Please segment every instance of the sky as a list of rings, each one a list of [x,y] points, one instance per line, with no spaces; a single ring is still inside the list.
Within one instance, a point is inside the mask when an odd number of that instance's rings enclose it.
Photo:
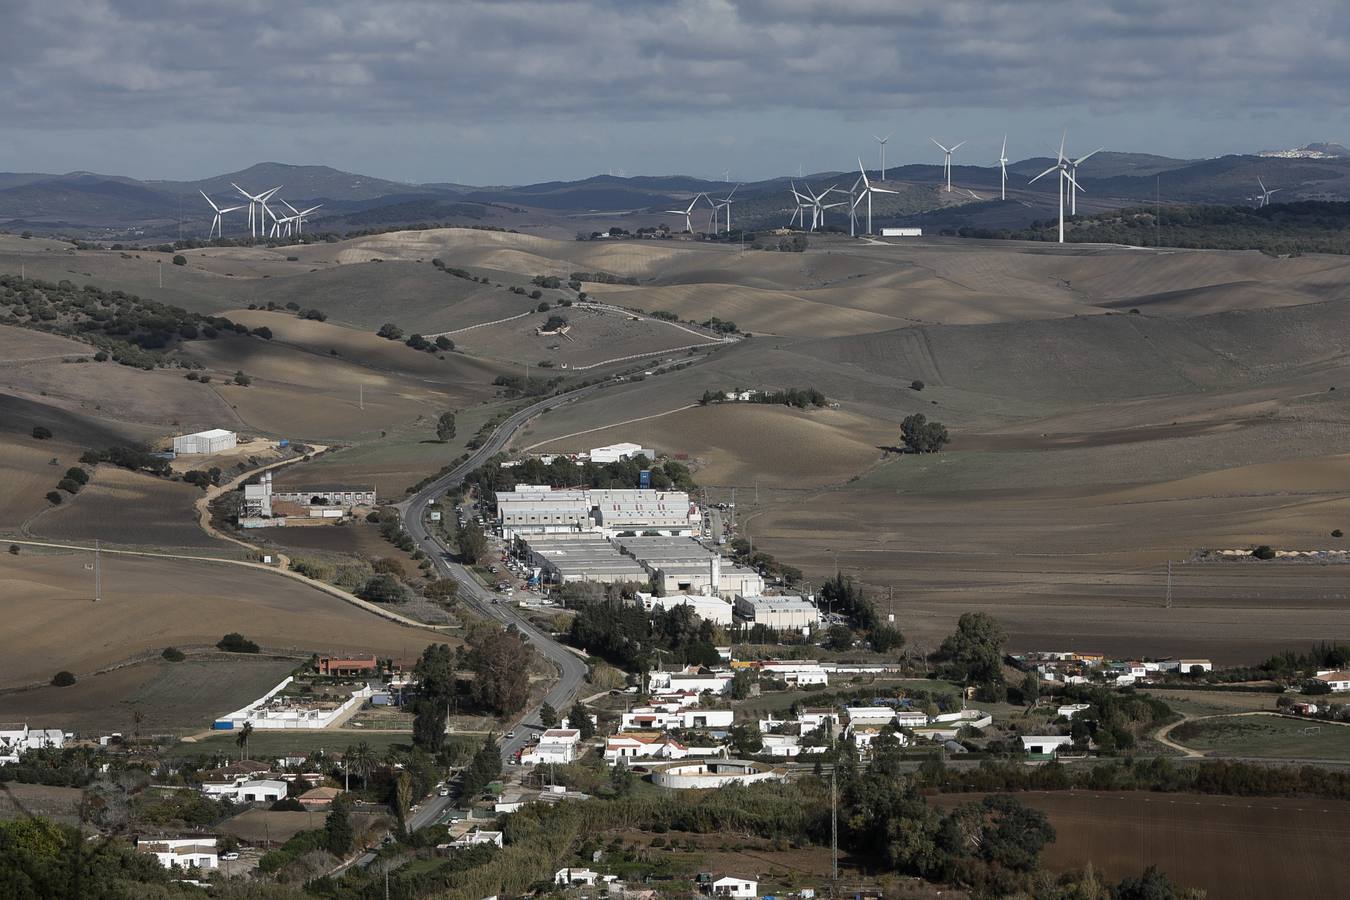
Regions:
[[[260,161],[324,165],[399,181],[517,184],[601,174],[680,174],[740,180],[852,167],[857,156],[877,166],[877,135],[890,135],[886,164],[942,162],[930,139],[968,142],[955,156],[959,164],[993,165],[1006,132],[1010,159],[1053,154],[1065,129],[1071,153],[1096,147],[1192,158],[1350,140],[1350,20],[1338,4],[1192,0],[978,2],[974,0],[777,0],[559,0],[555,2],[394,2],[390,0],[0,0],[0,113],[7,125],[0,147],[0,171],[92,171],[143,178],[192,179],[238,170]]]

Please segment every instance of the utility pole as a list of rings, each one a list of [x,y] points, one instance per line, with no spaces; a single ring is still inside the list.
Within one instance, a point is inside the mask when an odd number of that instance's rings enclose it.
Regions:
[[[1167,573],[1166,590],[1164,608],[1168,609],[1172,608],[1172,563],[1170,558],[1167,563]]]
[[[358,383],[358,387],[359,407],[362,411],[364,410],[363,389],[363,384]]]
[[[1160,233],[1160,175],[1155,175],[1155,246],[1161,248]]]
[[[101,559],[100,544],[98,539],[95,540],[95,559],[94,563],[95,585],[95,593],[94,602],[98,602],[101,598]]]
[[[161,288],[163,287],[162,274],[162,260],[158,260],[158,287]]]
[[[831,897],[835,896],[838,878],[838,834],[836,777],[837,764],[831,768],[830,781],[831,813],[831,853],[832,857],[831,884]]]

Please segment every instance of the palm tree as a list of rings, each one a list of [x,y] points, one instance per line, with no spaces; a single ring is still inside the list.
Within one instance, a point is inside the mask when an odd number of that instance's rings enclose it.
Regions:
[[[236,744],[241,748],[241,761],[244,759],[247,748],[248,741],[254,729],[250,721],[246,721],[240,731],[236,739]]]
[[[138,709],[133,711],[132,715],[133,719],[133,736],[137,741],[139,738],[140,726],[142,723],[145,715]]]
[[[363,791],[370,786],[370,773],[374,772],[376,763],[374,750],[370,748],[370,744],[363,741],[353,748],[347,748],[347,758],[342,762],[360,777],[360,787]]]

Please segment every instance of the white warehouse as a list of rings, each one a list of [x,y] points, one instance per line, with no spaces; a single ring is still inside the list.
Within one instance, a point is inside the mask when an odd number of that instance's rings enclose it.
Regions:
[[[800,596],[751,596],[737,595],[735,599],[735,613],[749,625],[763,625],[776,631],[800,630],[814,627],[820,623],[820,612],[813,603]]]
[[[686,594],[678,594],[667,596],[658,596],[643,592],[637,592],[636,599],[648,613],[658,608],[668,612],[682,606],[688,606],[696,617],[719,625],[731,626],[733,618],[733,609],[731,603],[718,597]]]
[[[173,450],[175,455],[198,454],[212,454],[236,448],[237,436],[235,432],[217,428],[190,434],[175,436],[173,440]]]

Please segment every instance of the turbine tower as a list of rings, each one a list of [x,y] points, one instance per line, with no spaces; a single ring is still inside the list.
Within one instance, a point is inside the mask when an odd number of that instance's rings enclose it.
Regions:
[[[281,221],[285,226],[285,236],[291,236],[293,226],[296,234],[303,234],[303,225],[306,218],[317,209],[321,208],[322,203],[304,210],[298,210],[288,202],[284,200],[280,201],[290,210],[291,215],[282,217]]]
[[[221,208],[216,205],[204,192],[199,190],[199,191],[214,211],[214,215],[212,225],[208,235],[208,240],[210,240],[213,234],[218,237],[223,237],[223,214],[239,210],[245,208],[242,206],[237,206]]]
[[[734,201],[733,197],[740,185],[736,184],[725,198],[717,201],[714,205],[714,217],[716,214],[716,209],[725,209],[726,232],[730,233],[731,229],[731,206]]]
[[[874,139],[878,142],[880,155],[880,175],[879,180],[885,182],[886,165],[885,160],[885,147],[890,137],[894,134],[894,130],[883,137],[874,134]]]
[[[1261,191],[1259,199],[1259,207],[1269,206],[1271,195],[1282,189],[1267,189],[1262,179],[1258,176],[1258,181]]]
[[[836,184],[817,195],[812,193],[810,187],[806,184],[806,193],[807,205],[812,209],[812,223],[809,230],[814,231],[819,227],[823,227],[825,219],[825,210],[844,205],[844,201],[828,204],[822,201],[832,192],[839,192]]]
[[[1070,170],[1072,164],[1064,157],[1064,146],[1065,140],[1063,136],[1056,163],[1056,164],[1033,178],[1029,183],[1033,182],[1053,172],[1058,172],[1059,200],[1059,230],[1058,243],[1064,243],[1065,189],[1065,182],[1067,181],[1071,189],[1080,189]]]
[[[1000,156],[999,161],[1001,176],[1001,200],[1006,200],[1006,192],[1007,172],[1006,167],[1008,160],[1006,153],[1006,135],[1005,133]]]
[[[805,211],[808,205],[804,196],[795,188],[795,182],[790,182],[791,189],[794,199],[796,205],[792,216],[789,222],[789,228],[795,222],[801,227],[805,228]]]
[[[682,210],[678,209],[664,211],[668,214],[682,215],[685,217],[686,225],[685,231],[692,234],[692,213],[701,198],[705,198],[706,194],[700,193],[693,197],[688,207]]]
[[[235,184],[230,184],[244,197],[248,200],[250,236],[256,239],[261,231],[262,235],[266,235],[266,227],[265,214],[272,214],[265,202],[280,190],[280,186],[253,196]]]
[[[930,140],[944,152],[944,173],[946,185],[946,192],[950,193],[952,190],[951,175],[951,163],[952,155],[956,149],[963,145],[966,141],[960,142],[949,148],[940,143],[935,139],[930,137]]]
[[[1093,155],[1103,149],[1099,147],[1089,153],[1070,162],[1070,174],[1074,177],[1075,185],[1070,197],[1070,215],[1076,215],[1076,195],[1079,190],[1076,181],[1077,167]]]
[[[870,235],[873,231],[872,224],[872,194],[895,194],[899,192],[872,186],[866,175],[861,159],[859,159],[860,179],[862,190],[853,201],[854,210],[865,196],[867,203],[867,226],[866,233]]]

